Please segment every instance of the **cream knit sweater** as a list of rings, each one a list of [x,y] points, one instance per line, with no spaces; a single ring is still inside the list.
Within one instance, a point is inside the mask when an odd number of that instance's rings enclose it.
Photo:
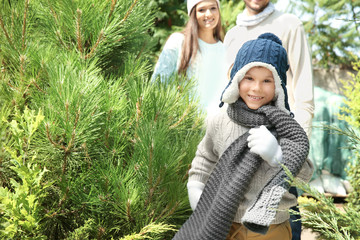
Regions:
[[[218,115],[207,120],[207,131],[204,138],[199,145],[189,173],[189,182],[193,181],[200,182],[205,184],[220,157],[232,142],[249,129],[234,123],[227,115],[226,111],[223,111]],[[249,190],[245,195],[245,199],[239,207],[235,217],[234,221],[240,223],[245,212],[251,205],[270,178],[278,169],[277,167],[272,167],[264,161],[252,179],[250,185]],[[295,196],[287,192],[283,197],[278,208],[285,211],[278,211],[272,224],[276,224],[281,223],[289,219],[288,209],[297,204]],[[308,158],[297,177],[307,182],[310,180],[313,172],[313,167],[311,162]]]

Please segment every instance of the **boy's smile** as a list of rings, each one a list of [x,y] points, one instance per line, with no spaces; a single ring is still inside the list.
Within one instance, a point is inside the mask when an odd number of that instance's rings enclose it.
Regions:
[[[244,78],[240,81],[239,86],[239,92],[240,96],[249,108],[255,110],[261,107],[261,106],[269,104],[274,99],[275,95],[275,81],[272,72],[268,69],[264,67],[253,67],[245,74]]]

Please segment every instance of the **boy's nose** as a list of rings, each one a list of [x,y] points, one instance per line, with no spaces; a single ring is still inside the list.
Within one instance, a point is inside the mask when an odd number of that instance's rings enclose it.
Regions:
[[[261,83],[255,82],[252,84],[252,90],[259,91],[261,87],[260,84]]]

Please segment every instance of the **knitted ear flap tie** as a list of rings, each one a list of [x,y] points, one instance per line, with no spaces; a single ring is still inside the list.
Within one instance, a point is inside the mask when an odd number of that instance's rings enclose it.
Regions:
[[[173,238],[175,240],[221,240],[226,238],[238,208],[242,201],[254,174],[263,161],[259,156],[250,152],[246,140],[249,134],[245,133],[238,138],[226,149],[210,176],[205,186],[203,193],[195,210]],[[283,154],[283,163],[295,177],[298,174],[308,155],[309,147],[309,143],[306,134],[299,124],[287,113],[271,105],[266,105],[256,110],[249,109],[243,101],[239,100],[233,104],[229,104],[228,115],[234,122],[251,127],[262,125],[272,126],[276,132]],[[262,190],[255,200],[252,206],[247,209],[242,219],[242,223],[252,231],[265,234],[275,217],[277,209],[284,193],[290,188],[289,179],[283,168],[279,168],[279,171],[274,174]]]

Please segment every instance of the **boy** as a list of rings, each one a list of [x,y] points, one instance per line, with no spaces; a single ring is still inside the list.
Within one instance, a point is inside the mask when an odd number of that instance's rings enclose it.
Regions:
[[[222,95],[221,100],[228,104],[228,109],[209,119],[205,136],[199,145],[189,173],[188,190],[190,204],[194,212],[181,228],[174,238],[183,240],[200,239],[209,240],[236,239],[291,239],[291,232],[288,209],[296,204],[296,197],[287,191],[290,187],[287,176],[281,164],[288,168],[292,174],[305,181],[309,181],[313,171],[311,162],[307,158],[309,147],[308,139],[303,129],[293,118],[288,105],[286,88],[287,54],[278,37],[270,33],[261,34],[257,39],[246,42],[239,51],[230,74],[231,80]]]

